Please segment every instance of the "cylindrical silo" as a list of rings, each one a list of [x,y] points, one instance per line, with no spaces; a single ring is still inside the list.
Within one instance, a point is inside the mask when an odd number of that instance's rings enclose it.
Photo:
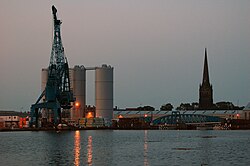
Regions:
[[[41,93],[45,90],[47,81],[48,79],[48,68],[42,68],[41,75]],[[43,109],[41,110],[42,114],[42,118],[49,118],[49,114],[48,114],[47,110]],[[43,101],[45,100],[45,96],[44,95],[42,99]]]
[[[105,120],[111,122],[111,120],[113,117],[113,67],[105,65],[102,65],[102,67],[96,67],[95,74],[95,95],[96,113],[96,117],[104,118]]]
[[[77,120],[83,117],[84,117],[85,113],[86,97],[86,70],[84,66],[75,66],[70,72],[71,77],[70,77],[72,89],[73,89],[73,94],[76,100],[73,107],[71,111],[71,118]]]
[[[48,77],[48,68],[42,68],[41,79],[41,91],[42,93],[45,89]]]

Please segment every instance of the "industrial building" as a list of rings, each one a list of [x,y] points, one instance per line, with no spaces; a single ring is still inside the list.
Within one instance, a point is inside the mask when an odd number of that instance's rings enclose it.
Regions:
[[[70,79],[70,83],[72,88],[73,94],[75,98],[76,99],[70,112],[71,117],[69,118],[76,120],[80,118],[85,116],[86,95],[86,70],[84,66],[74,66],[74,68],[70,68],[69,71]]]
[[[240,111],[240,115],[241,119],[250,120],[250,101],[242,111]]]
[[[113,117],[113,70],[114,68],[109,65],[104,64],[100,67],[84,67],[83,65],[79,66],[74,66],[73,68],[69,68],[69,73],[70,83],[75,100],[72,108],[68,110],[62,110],[65,112],[70,111],[70,117],[66,117],[65,119],[70,120],[79,121],[80,118],[88,117],[88,113],[86,107],[86,71],[91,70],[95,70],[95,111],[93,115],[97,118],[103,118],[106,124],[110,125]],[[48,76],[48,69],[44,68],[43,67],[41,77],[41,88],[42,92],[45,89]],[[43,113],[43,117],[49,118],[51,116],[47,113]],[[91,115],[92,113],[94,111],[91,111]]]
[[[86,70],[95,70],[95,85],[96,89],[95,94],[96,99],[95,101],[96,105],[94,114],[86,117],[95,118],[92,116],[96,114],[96,118],[102,118],[105,120],[105,124],[109,124],[113,117],[113,67],[107,65],[103,65],[100,67],[92,67],[86,68],[82,65],[69,68],[68,61],[64,52],[64,48],[62,43],[61,30],[62,21],[57,16],[57,10],[55,6],[52,6],[52,11],[54,27],[53,40],[49,66],[46,68],[42,69],[41,76],[41,94],[31,106],[30,116],[31,118],[30,127],[39,127],[39,123],[45,126],[52,124],[56,126],[65,121],[79,123],[80,118],[85,118],[86,114]],[[42,112],[42,119],[41,119],[39,110]]]
[[[113,67],[105,65],[102,65],[102,67],[97,67],[95,70],[95,95],[96,113],[96,117],[103,118],[105,118],[104,119],[106,123],[110,123],[112,118],[113,118]]]
[[[172,114],[172,112],[176,112],[176,110],[172,111],[162,110],[146,111],[142,110],[132,110],[120,109],[116,109],[118,110],[114,110],[114,118],[125,118],[144,117],[152,117],[152,119],[157,119],[157,118]],[[218,117],[225,119],[244,119],[242,112],[244,112],[241,110],[182,110],[184,111],[180,111],[179,110],[180,114],[187,115],[185,114],[200,115],[204,115]],[[250,114],[250,110],[249,108],[249,112]],[[249,105],[250,107],[250,104]]]
[[[249,119],[250,115],[250,106],[244,110],[183,110],[179,111],[173,110],[175,111],[160,110],[144,111],[146,110],[116,109],[114,111],[114,118],[117,120],[116,127],[121,128],[133,128],[135,125],[139,128],[155,127],[159,127],[160,130],[163,125],[163,129],[198,129],[201,125],[205,129],[227,130],[228,129],[250,129],[250,123]]]
[[[10,111],[0,110],[0,129],[12,129],[19,128],[28,127],[29,118],[29,114],[27,113],[20,112],[14,111]]]

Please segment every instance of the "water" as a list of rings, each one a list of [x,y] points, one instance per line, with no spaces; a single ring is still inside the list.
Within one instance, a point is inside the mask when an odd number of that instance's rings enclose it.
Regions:
[[[250,165],[250,131],[201,131],[155,130],[89,130],[85,131],[67,131],[59,133],[53,132],[0,132],[0,165],[16,165],[20,166],[25,165],[69,165],[110,166],[114,165],[121,166],[146,166],[155,165],[159,166],[174,165]]]

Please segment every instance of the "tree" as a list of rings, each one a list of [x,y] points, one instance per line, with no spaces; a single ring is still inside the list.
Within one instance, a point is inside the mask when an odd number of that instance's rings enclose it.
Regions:
[[[216,105],[216,109],[221,110],[241,110],[245,108],[243,107],[236,106],[231,102],[229,102],[223,101],[221,102],[217,102]]]
[[[154,107],[150,106],[145,106],[144,105],[143,110],[148,111],[154,111],[156,109]]]
[[[178,110],[194,110],[194,107],[189,103],[181,103],[179,107],[175,108]]]
[[[167,103],[167,104],[161,106],[160,110],[167,111],[172,111],[173,107],[171,103]]]
[[[199,108],[199,103],[195,102],[193,102],[192,105],[193,109],[196,110]]]
[[[137,106],[137,110],[144,111],[154,111],[156,109],[154,107],[150,106],[145,106],[141,107],[142,106],[138,107]]]

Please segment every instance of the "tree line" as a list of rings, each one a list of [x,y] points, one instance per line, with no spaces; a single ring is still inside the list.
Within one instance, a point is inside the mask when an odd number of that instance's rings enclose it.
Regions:
[[[243,105],[242,107],[234,105],[232,102],[221,101],[223,102],[219,102],[215,103],[211,109],[214,110],[242,110],[244,109]],[[199,103],[195,102],[191,103],[182,103],[175,109],[180,111],[183,110],[199,110]],[[171,103],[165,103],[167,104],[163,104],[160,108],[160,110],[165,111],[171,111],[175,108],[174,107]],[[147,111],[154,111],[155,109],[154,107],[150,106],[139,106],[141,107],[137,107],[136,110]]]

